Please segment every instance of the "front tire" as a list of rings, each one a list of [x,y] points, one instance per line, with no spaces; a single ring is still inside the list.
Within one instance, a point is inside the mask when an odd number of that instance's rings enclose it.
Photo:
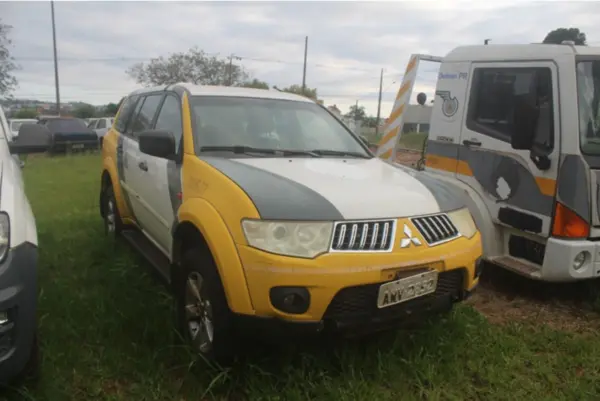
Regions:
[[[123,224],[119,213],[116,200],[114,194],[113,186],[109,184],[106,190],[105,194],[103,198],[104,204],[104,222],[105,234],[108,236],[117,236],[121,232],[123,228]]]
[[[209,362],[215,362],[221,365],[227,365],[231,363],[236,353],[234,347],[232,324],[232,314],[228,306],[222,283],[215,264],[211,257],[197,249],[190,249],[183,256],[181,266],[174,278],[174,286],[176,302],[178,330],[183,339],[198,353]]]

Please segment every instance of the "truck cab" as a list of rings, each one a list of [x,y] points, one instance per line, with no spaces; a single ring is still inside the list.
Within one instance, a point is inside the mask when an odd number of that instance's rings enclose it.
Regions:
[[[600,187],[600,48],[567,44],[560,45],[542,44],[466,46],[454,49],[442,59],[435,94],[431,125],[425,156],[425,169],[427,173],[451,183],[461,190],[482,234],[485,259],[522,275],[538,280],[560,282],[600,277],[600,207],[598,198]]]

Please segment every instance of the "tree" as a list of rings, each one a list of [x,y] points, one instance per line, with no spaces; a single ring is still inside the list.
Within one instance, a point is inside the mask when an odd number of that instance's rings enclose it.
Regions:
[[[95,113],[95,108],[91,105],[82,105],[74,110],[73,113],[75,117],[84,119],[86,118],[90,118],[94,117]]]
[[[542,43],[549,44],[560,44],[564,41],[567,40],[575,42],[576,45],[587,45],[587,41],[585,33],[581,32],[578,28],[558,28],[548,33]]]
[[[251,81],[247,81],[240,84],[239,86],[249,88],[264,89],[268,89],[270,88],[268,84],[265,82],[259,80],[255,78]]]
[[[377,118],[373,116],[365,116],[363,119],[363,126],[374,128],[377,126]]]
[[[278,86],[274,86],[275,89],[285,92],[292,93],[310,98],[314,100],[318,100],[317,93],[317,89],[315,88],[313,89],[305,87],[304,91],[301,85],[294,84],[286,88],[280,89],[276,87]]]
[[[188,82],[200,85],[226,85],[230,83],[230,76],[232,85],[238,85],[249,80],[249,75],[241,67],[230,63],[229,59],[223,60],[213,56],[209,56],[203,51],[195,47],[185,52],[174,53],[167,58],[161,57],[153,58],[147,63],[136,63],[125,72],[138,83],[147,86],[171,84],[179,82]]]
[[[14,58],[10,57],[10,49],[12,42],[9,38],[9,33],[13,26],[3,24],[0,19],[0,95],[6,96],[16,88],[18,83],[16,78],[11,74],[18,69],[18,65],[14,62]]]
[[[363,106],[351,105],[349,109],[348,113],[345,114],[345,117],[355,120],[363,120],[367,117],[365,108]]]
[[[21,119],[32,119],[37,117],[38,113],[36,109],[30,109],[21,109],[17,111],[17,112],[13,114],[12,118]]]
[[[105,106],[104,111],[105,116],[107,116],[111,117],[115,116],[118,110],[118,105],[114,103],[109,103]]]

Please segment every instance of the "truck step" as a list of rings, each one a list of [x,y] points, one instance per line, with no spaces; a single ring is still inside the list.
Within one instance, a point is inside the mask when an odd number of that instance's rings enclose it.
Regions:
[[[500,257],[490,258],[490,262],[491,262],[521,275],[534,279],[539,279],[541,275],[541,267],[525,260],[509,256],[498,256]]]
[[[157,275],[159,280],[168,287],[170,286],[170,261],[143,233],[135,229],[123,230],[122,235],[132,247],[142,255],[153,268],[152,271]]]

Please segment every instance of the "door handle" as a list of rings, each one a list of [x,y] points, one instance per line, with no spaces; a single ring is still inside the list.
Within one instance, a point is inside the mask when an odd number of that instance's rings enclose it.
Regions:
[[[475,147],[479,147],[483,144],[481,142],[474,140],[463,140],[463,145],[468,146],[466,147],[471,147],[471,146]]]
[[[138,163],[138,167],[142,170],[144,171],[148,171],[148,166],[146,162],[147,161],[142,161]]]

